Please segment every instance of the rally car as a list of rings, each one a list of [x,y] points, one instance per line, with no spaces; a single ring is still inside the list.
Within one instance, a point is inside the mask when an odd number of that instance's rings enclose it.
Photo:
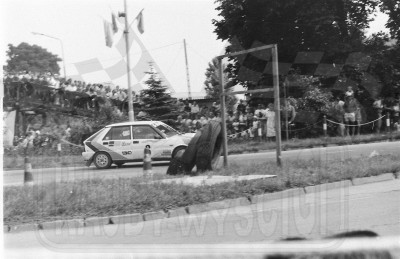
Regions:
[[[137,121],[135,122],[128,122],[112,124],[105,127],[94,134],[84,141],[84,146],[85,150],[82,155],[88,166],[93,162],[96,167],[102,169],[109,168],[113,163],[120,167],[127,162],[142,162],[144,150],[146,146],[150,146],[152,161],[168,161],[180,152],[183,152],[194,135],[194,133],[190,133],[182,134],[166,124],[159,121]]]

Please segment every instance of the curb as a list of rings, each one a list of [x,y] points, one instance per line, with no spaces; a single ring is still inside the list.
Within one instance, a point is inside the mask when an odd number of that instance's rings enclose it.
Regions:
[[[379,182],[383,181],[394,180],[394,178],[395,178],[393,173],[387,173],[385,174],[374,176],[360,178],[356,178],[352,179],[352,184],[356,186],[375,182]]]
[[[205,212],[214,210],[225,209],[233,207],[249,205],[250,203],[249,199],[242,197],[243,198],[232,199],[214,202],[200,204],[194,205],[189,206],[188,210],[189,214],[193,214]]]
[[[189,207],[180,207],[182,208],[178,208],[168,211],[168,216],[166,217],[170,218],[175,217],[184,216],[189,214]]]
[[[129,214],[113,216],[110,217],[110,221],[114,224],[125,224],[142,222],[143,220],[143,215],[139,213],[135,213],[137,214]]]
[[[308,186],[304,188],[306,194],[312,193],[316,193],[329,190],[335,189],[339,189],[348,187],[352,186],[352,182],[349,180],[345,180],[343,181],[335,182],[322,184],[314,186]]]
[[[25,231],[46,230],[60,228],[76,228],[114,224],[122,224],[135,223],[182,216],[216,210],[248,205],[286,198],[295,197],[313,193],[353,186],[371,183],[400,179],[400,172],[388,173],[376,176],[357,178],[336,182],[322,184],[313,186],[309,186],[302,188],[295,188],[282,191],[252,196],[248,198],[243,197],[239,198],[200,204],[192,205],[188,207],[182,207],[171,210],[166,213],[162,211],[150,212],[142,214],[141,213],[120,215],[107,217],[94,217],[83,219],[78,219],[62,220],[47,222],[9,226],[11,225],[4,225],[3,229],[3,233],[16,233]]]
[[[295,197],[306,194],[305,193],[304,188],[293,188],[295,189],[290,189],[278,192],[266,193],[267,194],[256,195],[251,197],[251,202],[252,204],[265,202],[275,200],[291,197]]]
[[[99,226],[104,225],[113,224],[110,217],[92,217],[84,219],[84,225],[87,226]]]
[[[150,212],[142,214],[143,216],[143,221],[148,221],[162,219],[167,217],[168,215],[168,214],[162,211],[157,211],[155,212]]]

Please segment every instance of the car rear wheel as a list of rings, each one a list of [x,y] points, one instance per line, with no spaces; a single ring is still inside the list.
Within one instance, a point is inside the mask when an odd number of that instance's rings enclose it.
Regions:
[[[107,153],[103,152],[100,152],[95,154],[94,159],[93,161],[96,167],[100,169],[104,169],[109,168],[112,162],[112,161],[110,157]]]

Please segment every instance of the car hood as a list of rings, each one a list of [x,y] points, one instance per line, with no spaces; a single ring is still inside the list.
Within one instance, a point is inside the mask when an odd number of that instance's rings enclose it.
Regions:
[[[182,139],[183,142],[187,145],[188,145],[190,141],[193,137],[196,134],[194,133],[183,133],[185,134],[177,135],[174,136],[170,139],[177,138]]]

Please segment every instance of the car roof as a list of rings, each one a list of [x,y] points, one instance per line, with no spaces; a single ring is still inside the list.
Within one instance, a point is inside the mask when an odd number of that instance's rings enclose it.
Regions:
[[[130,122],[124,122],[111,124],[104,127],[122,126],[139,125],[149,125],[160,124],[163,122],[157,121],[136,121]]]

